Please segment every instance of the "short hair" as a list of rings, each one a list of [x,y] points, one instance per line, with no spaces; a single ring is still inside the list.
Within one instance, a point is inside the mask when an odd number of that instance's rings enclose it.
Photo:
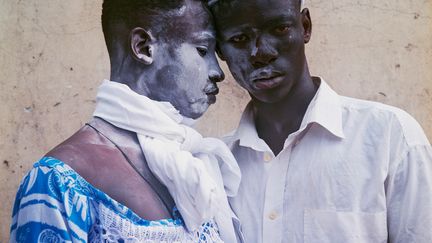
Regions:
[[[179,8],[183,4],[184,0],[169,0],[165,1],[151,0],[104,0],[102,6],[102,17],[101,15],[102,28],[107,46],[108,46],[108,50],[112,39],[119,38],[118,26],[124,27],[127,31],[135,25],[138,26],[151,26],[151,17],[155,17],[156,13],[161,11],[165,12]],[[141,16],[147,16],[143,19]]]
[[[216,12],[221,8],[227,7],[231,7],[234,2],[243,1],[241,0],[210,0],[208,1],[208,5],[212,10],[212,12]],[[298,2],[300,10],[302,10],[304,3],[305,0],[298,0]],[[249,1],[247,0],[242,0],[245,1]]]
[[[102,6],[102,17],[101,15],[102,28],[108,50],[110,53],[113,41],[128,37],[127,32],[120,32],[123,31],[129,31],[133,28],[139,26],[151,29],[153,34],[158,35],[170,28],[166,28],[170,23],[169,19],[176,10],[180,10],[185,4],[187,0],[104,0]],[[206,3],[202,6],[207,7],[207,1],[201,0],[194,0]],[[162,23],[168,24],[165,27]]]

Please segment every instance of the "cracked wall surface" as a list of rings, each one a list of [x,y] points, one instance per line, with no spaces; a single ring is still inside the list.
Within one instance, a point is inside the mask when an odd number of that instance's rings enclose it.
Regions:
[[[101,80],[109,76],[109,64],[100,26],[100,8],[102,1],[76,0],[72,1],[0,0],[0,69],[1,73],[0,92],[0,196],[1,200],[0,217],[0,242],[8,242],[11,208],[19,182],[35,161],[51,148],[69,136],[89,119],[94,107],[96,89]],[[432,140],[432,1],[428,0],[337,1],[311,0],[305,3],[310,8],[313,22],[312,41],[306,47],[312,74],[321,76],[340,94],[377,101],[396,106],[407,111],[417,119]],[[248,100],[248,95],[234,83],[231,76],[227,72],[227,79],[222,85],[218,101],[198,124],[198,129],[207,135],[220,136],[233,129],[238,121],[241,112]]]

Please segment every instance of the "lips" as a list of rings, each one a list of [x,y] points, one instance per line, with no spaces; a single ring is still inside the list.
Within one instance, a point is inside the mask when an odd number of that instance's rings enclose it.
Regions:
[[[208,95],[208,99],[207,102],[208,104],[212,104],[216,103],[216,95]]]
[[[219,88],[215,85],[214,85],[207,87],[204,91],[208,98],[207,102],[210,104],[214,104],[216,101],[216,96],[219,92]]]
[[[267,69],[263,69],[265,70],[257,70],[253,72],[251,76],[252,77],[250,80],[254,88],[258,90],[263,90],[272,89],[278,86],[282,83],[283,79],[283,75],[282,73]]]
[[[266,79],[259,79],[254,81],[253,83],[256,88],[263,90],[268,89],[272,89],[276,87],[281,83],[282,79],[281,75],[276,77],[274,77]]]
[[[210,89],[206,90],[205,89],[205,93],[208,95],[217,95],[219,92],[219,88],[215,86]]]

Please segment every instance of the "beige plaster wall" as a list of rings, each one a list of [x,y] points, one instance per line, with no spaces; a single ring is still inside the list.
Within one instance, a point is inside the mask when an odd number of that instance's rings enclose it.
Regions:
[[[99,22],[101,0],[48,1],[30,0],[22,1],[0,0],[0,184],[0,242],[8,241],[11,207],[19,181],[37,159],[54,146],[70,135],[88,120],[94,107],[95,90],[102,79],[109,76],[108,61]],[[432,138],[432,0],[402,0],[362,1],[340,0],[336,1],[310,0],[306,5],[311,9],[314,26],[313,38],[307,49],[312,74],[323,76],[340,94],[378,101],[401,107],[413,115],[420,122],[431,140]],[[197,126],[204,134],[219,136],[233,129],[248,98],[247,94],[236,86],[228,74],[217,102]]]

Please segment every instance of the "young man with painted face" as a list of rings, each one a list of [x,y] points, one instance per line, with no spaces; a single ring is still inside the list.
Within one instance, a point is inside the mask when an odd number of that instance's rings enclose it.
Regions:
[[[242,223],[242,229],[246,242],[272,243],[281,242],[357,243],[364,242],[432,242],[432,149],[422,129],[412,117],[399,109],[381,104],[340,96],[334,92],[322,78],[310,76],[305,55],[305,45],[311,38],[312,24],[308,8],[302,9],[300,0],[218,0],[212,7],[218,33],[220,57],[226,61],[235,80],[248,91],[252,99],[245,110],[237,130],[227,140],[243,173],[238,195],[230,200],[230,204]]]
[[[218,89],[215,83],[222,81],[224,77],[215,57],[215,34],[209,13],[203,1],[194,0],[156,1],[148,0],[103,0],[102,25],[111,63],[111,81],[104,80],[98,91],[94,118],[71,137],[51,151],[37,163],[21,183],[14,206],[11,230],[11,242],[219,242],[236,242],[227,195],[234,196],[240,183],[239,169],[229,149],[221,140],[203,137],[187,125],[193,119],[200,117],[215,100]]]

